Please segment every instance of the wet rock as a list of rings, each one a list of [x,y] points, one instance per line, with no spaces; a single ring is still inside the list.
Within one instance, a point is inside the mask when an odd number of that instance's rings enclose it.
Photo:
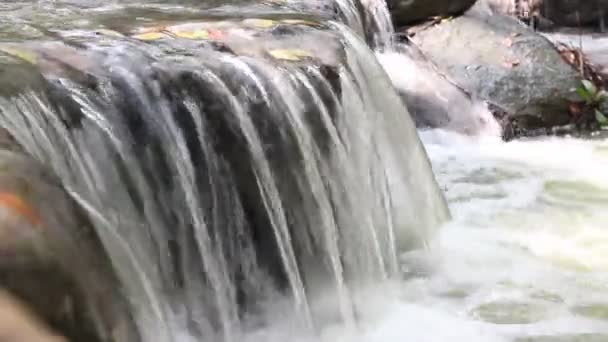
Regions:
[[[78,131],[85,116],[80,105],[75,104],[69,85],[76,85],[83,94],[99,103],[101,112],[115,114],[123,120],[130,139],[136,141],[136,154],[156,193],[170,193],[176,186],[171,156],[166,155],[166,145],[151,118],[160,114],[156,111],[166,105],[168,114],[182,133],[197,174],[196,178],[202,194],[210,194],[218,190],[209,187],[206,175],[208,168],[220,167],[228,179],[234,179],[234,193],[224,193],[227,205],[206,203],[210,195],[203,198],[211,226],[222,226],[226,250],[237,251],[243,249],[234,238],[226,237],[231,230],[242,229],[230,225],[246,224],[254,240],[257,260],[269,277],[282,289],[287,288],[287,274],[273,236],[272,225],[254,169],[255,160],[243,131],[238,125],[239,119],[227,92],[249,113],[268,156],[282,197],[294,203],[287,214],[290,220],[302,219],[301,200],[294,195],[299,179],[291,170],[307,168],[298,148],[298,133],[288,120],[278,120],[275,115],[292,110],[303,118],[302,124],[311,127],[314,142],[323,153],[329,153],[332,146],[330,137],[331,123],[340,105],[340,69],[344,56],[343,46],[336,34],[319,22],[299,19],[255,19],[174,22],[126,29],[122,32],[101,31],[99,35],[65,32],[66,37],[84,47],[82,56],[59,44],[41,44],[34,47],[24,43],[12,47],[14,57],[22,59],[34,73],[42,74],[43,86],[41,91],[71,131]],[[197,284],[208,282],[204,269],[186,269],[184,253],[196,253],[198,247],[186,245],[179,236],[171,236],[168,243],[172,252],[170,265],[164,270],[170,293],[179,295],[197,273]],[[104,52],[102,42],[110,46],[131,44],[133,53],[126,58],[114,58],[114,65],[124,67],[144,80],[141,91],[146,94],[145,98],[167,100],[148,105],[119,71],[104,70]],[[201,109],[200,117],[210,144],[221,162],[218,166],[208,165],[208,151],[203,151],[190,104]],[[238,301],[248,310],[259,299],[258,290],[244,281],[237,283]],[[283,76],[284,89],[272,85],[270,76],[262,77],[266,71],[277,77],[285,70],[301,73],[302,82]],[[248,279],[243,273],[254,260],[234,255],[235,279]],[[30,288],[22,296],[34,307],[58,307],[61,303],[40,304],[34,294],[52,291]],[[28,272],[12,283],[16,289],[28,279],[36,279],[58,267]],[[286,98],[284,91],[303,100],[294,108],[289,108],[287,102],[263,100]],[[245,218],[242,222],[211,222],[216,217],[238,217],[242,211]],[[133,198],[137,210],[144,210],[142,198]],[[76,302],[98,297],[85,292]],[[237,67],[248,67],[256,77],[250,77]],[[59,85],[51,82],[57,74],[65,78]],[[194,230],[187,230],[188,241],[195,241]],[[67,283],[52,288],[69,289],[77,286]],[[90,44],[101,56],[87,54]],[[27,90],[27,83],[16,87],[16,92]],[[72,322],[87,321],[80,313]],[[218,85],[211,73],[218,76],[225,88]],[[20,269],[11,268],[11,275],[20,274]],[[192,64],[181,64],[181,59],[191,59]],[[126,187],[137,187],[126,180]],[[76,339],[96,341],[90,337]],[[244,64],[254,58],[256,63]],[[138,191],[128,191],[137,197]],[[68,289],[60,294],[75,292]],[[90,83],[86,74],[92,74]],[[104,252],[91,248],[96,253]],[[62,326],[61,331],[70,330]]]
[[[587,304],[575,306],[571,310],[574,314],[588,318],[605,321],[608,321],[608,304],[604,303],[590,303],[592,304]]]
[[[40,165],[23,155],[3,150],[0,154],[0,219],[2,223],[0,230],[0,286],[31,309],[55,330],[62,333],[71,341],[139,341],[126,300],[120,292],[121,288],[101,244],[83,212],[70,199],[54,177],[46,172]],[[126,339],[114,339],[114,334],[121,334],[127,332]]]
[[[402,26],[422,21],[435,16],[445,16],[456,15],[464,12],[474,4],[476,0],[388,0],[387,3],[396,26]]]
[[[550,127],[570,123],[569,104],[579,99],[574,90],[580,83],[579,73],[563,60],[557,50],[548,40],[513,18],[499,15],[489,16],[478,11],[472,11],[462,16],[416,32],[412,39],[422,51],[459,85],[474,96],[490,102],[507,112],[510,118],[527,118],[522,124],[530,128]]]
[[[414,120],[418,128],[443,128],[464,134],[474,135],[481,134],[499,134],[500,128],[484,102],[475,99],[468,93],[451,81],[446,75],[442,75],[435,65],[424,57],[415,47],[410,45],[401,47],[399,53],[391,54],[384,54],[379,56],[380,60],[389,70],[388,74],[397,89]]]
[[[236,55],[270,59],[277,61],[335,66],[343,60],[343,50],[336,34],[329,29],[323,22],[309,19],[299,19],[275,17],[274,19],[256,18],[183,22],[167,23],[145,27],[134,27],[127,34],[140,41],[158,45],[169,53],[179,48],[192,50],[192,43],[201,44],[196,47],[230,52]],[[317,42],[324,41],[322,45]]]
[[[25,341],[32,342],[68,342],[64,339],[48,329],[45,325],[31,310],[14,298],[10,293],[0,290],[0,336],[4,342],[21,342]]]
[[[579,334],[571,334],[551,335],[547,335],[517,338],[514,342],[603,342],[608,341],[608,335],[604,334],[584,333]]]
[[[531,303],[523,303],[517,302],[506,301],[502,302],[491,302],[483,304],[474,309],[472,313],[473,316],[487,322],[498,324],[529,324],[537,322],[547,317],[548,310],[543,306]]]

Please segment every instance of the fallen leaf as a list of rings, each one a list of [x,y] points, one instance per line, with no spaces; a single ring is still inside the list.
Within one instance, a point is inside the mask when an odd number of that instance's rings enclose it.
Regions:
[[[2,51],[8,54],[23,60],[27,62],[32,64],[36,64],[37,62],[37,56],[33,53],[29,51],[17,49],[16,48],[4,47],[0,47],[0,51]]]
[[[191,39],[208,39],[209,37],[209,32],[206,30],[198,30],[194,31],[178,31],[172,32],[174,35],[180,38]]]
[[[275,49],[268,51],[270,55],[276,59],[292,61],[298,61],[304,58],[313,56],[307,51],[298,49]]]
[[[511,47],[513,43],[513,42],[512,38],[508,37],[503,40],[503,44],[508,47]]]
[[[133,36],[133,38],[140,40],[147,41],[151,41],[160,39],[166,36],[164,34],[160,32],[148,32],[146,33],[138,34]]]
[[[321,25],[317,22],[308,20],[296,19],[286,19],[279,21],[282,23],[296,25],[298,24],[310,26],[317,26]]]
[[[267,19],[247,19],[243,21],[243,23],[251,25],[258,28],[269,28],[275,26],[278,22],[273,20]]]
[[[41,220],[32,207],[25,201],[19,196],[15,194],[7,192],[0,192],[0,205],[16,213],[25,218],[28,222],[34,226],[38,226],[41,222]]]

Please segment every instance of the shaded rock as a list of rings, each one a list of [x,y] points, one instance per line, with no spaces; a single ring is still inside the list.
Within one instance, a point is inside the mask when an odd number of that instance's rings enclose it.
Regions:
[[[105,251],[83,212],[76,206],[53,176],[45,172],[41,166],[24,155],[2,150],[0,154],[0,228],[0,286],[32,310],[55,330],[62,333],[71,341],[138,341],[137,330],[134,325],[126,299],[120,294],[121,289]]]
[[[480,9],[491,12],[494,14],[513,15],[526,20],[535,19],[540,28],[545,29],[559,27],[568,27],[595,26],[604,29],[604,22],[607,18],[605,13],[608,8],[608,0],[479,0],[474,7]]]
[[[412,39],[424,53],[462,87],[473,95],[495,104],[514,117],[528,116],[530,127],[543,127],[567,124],[570,120],[569,103],[579,99],[574,90],[581,82],[577,71],[563,60],[557,50],[548,40],[511,17],[497,15],[491,17],[475,10],[460,17],[447,21],[418,32]]]
[[[521,20],[525,23],[534,27],[541,25],[547,27],[552,25],[551,22],[540,16],[540,6],[543,0],[478,0],[472,8],[472,11],[477,11],[491,15],[504,15],[513,16]]]
[[[464,12],[472,6],[475,2],[475,0],[427,0],[423,1],[419,0],[388,0],[387,3],[395,24],[397,27],[422,21],[431,17],[438,16],[446,16],[459,14]]]
[[[580,67],[580,60],[582,56],[584,69],[592,68],[594,70],[585,70],[585,78],[596,81],[594,78],[601,75],[605,83],[608,78],[608,36],[603,34],[580,34],[580,32],[573,33],[559,32],[552,33],[543,33],[543,35],[553,42],[560,50],[566,50],[568,53],[566,60],[571,60]]]
[[[603,25],[603,22],[606,18],[606,12],[608,9],[608,0],[536,0],[540,2],[539,9],[542,16],[551,21],[558,26],[571,26],[575,27],[583,25]]]
[[[443,128],[465,134],[475,135],[482,134],[499,135],[500,127],[483,101],[474,99],[466,92],[448,79],[445,75],[441,75],[434,64],[429,61],[413,46],[403,46],[398,53],[380,55],[379,59],[387,70],[394,85],[397,89],[414,120],[418,128]]]
[[[3,341],[10,342],[20,342],[24,341],[33,342],[68,342],[63,338],[56,335],[45,326],[36,315],[31,312],[31,310],[17,300],[7,292],[0,290],[0,335]]]

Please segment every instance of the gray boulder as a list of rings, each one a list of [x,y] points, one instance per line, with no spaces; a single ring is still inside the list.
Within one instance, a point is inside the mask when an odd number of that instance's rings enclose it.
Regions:
[[[501,107],[514,117],[527,117],[526,121],[528,125],[542,127],[566,124],[570,121],[568,109],[569,103],[578,99],[574,89],[581,83],[577,71],[563,60],[554,46],[545,38],[513,18],[499,15],[489,16],[477,11],[471,11],[464,15],[418,31],[412,38],[413,42],[435,63],[461,86],[473,95]]]
[[[387,0],[387,4],[391,13],[393,20],[396,26],[402,26],[422,21],[433,16],[448,16],[463,13],[474,4],[477,0]]]

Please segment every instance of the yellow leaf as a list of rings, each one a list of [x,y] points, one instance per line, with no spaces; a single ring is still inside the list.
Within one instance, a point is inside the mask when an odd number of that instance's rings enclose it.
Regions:
[[[146,32],[148,33],[144,33],[133,36],[133,38],[146,41],[150,41],[157,40],[164,37],[165,36],[163,33],[159,32]]]
[[[209,32],[206,30],[198,30],[196,31],[181,31],[171,32],[174,34],[178,37],[182,38],[191,39],[208,39],[209,37]]]
[[[313,56],[307,51],[298,49],[275,49],[273,50],[269,50],[269,54],[276,59],[286,60],[293,61],[298,61],[304,58]]]
[[[298,19],[285,19],[280,21],[283,23],[288,24],[292,24],[294,25],[299,24],[311,26],[319,26],[319,23],[314,21]]]
[[[32,64],[36,64],[37,62],[37,56],[34,54],[28,51],[7,47],[0,47],[0,51],[2,51],[8,54],[23,60],[27,62]]]
[[[244,23],[249,24],[255,27],[260,28],[269,28],[274,26],[278,23],[276,21],[268,19],[248,19],[244,21]]]

